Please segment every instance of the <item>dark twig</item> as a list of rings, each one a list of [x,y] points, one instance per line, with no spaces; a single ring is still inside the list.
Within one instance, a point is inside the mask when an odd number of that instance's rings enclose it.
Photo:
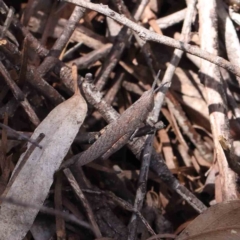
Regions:
[[[150,166],[152,169],[169,188],[177,192],[181,196],[197,211],[201,213],[206,209],[202,202],[197,199],[188,189],[181,185],[178,181],[172,174],[166,165],[160,154],[159,154],[153,149],[152,157]],[[115,121],[119,118],[119,114],[108,104],[102,99],[102,95],[92,86],[94,85],[84,82],[82,86],[83,91],[88,102],[96,108],[102,115],[105,120],[109,123]],[[135,154],[138,159],[140,159],[140,154],[143,147],[145,143],[145,138],[143,137],[135,140],[131,142],[128,142],[128,146],[133,153]]]
[[[206,146],[201,138],[200,134],[196,131],[188,119],[183,109],[176,99],[175,98],[173,94],[169,93],[167,95],[166,101],[169,109],[175,117],[179,125],[182,129],[184,133],[188,136],[190,140],[195,146],[203,158],[207,160],[208,162],[212,162],[213,156],[211,149],[210,149]]]
[[[12,91],[14,96],[19,102],[29,117],[29,118],[34,125],[37,126],[40,122],[40,121],[31,106],[27,99],[26,99],[24,94],[14,81],[12,79],[10,75],[0,60],[0,71],[4,78],[6,82]]]
[[[107,55],[106,60],[103,65],[101,70],[96,79],[96,86],[99,91],[101,91],[105,85],[108,78],[110,74],[115,67],[119,61],[121,57],[124,50],[132,36],[132,34],[131,30],[124,26],[119,33],[108,56]],[[134,17],[136,21],[139,21],[144,9],[148,2],[148,0],[141,0],[137,5],[134,12]],[[114,0],[113,2],[115,4],[116,4]]]
[[[45,76],[54,66],[63,49],[69,40],[75,29],[78,23],[83,16],[85,12],[85,9],[81,7],[76,6],[71,16],[68,21],[67,26],[65,26],[64,30],[60,37],[57,40],[51,50],[49,56],[46,57],[43,62],[38,68],[38,70],[40,74],[40,76]]]
[[[106,102],[110,104],[111,106],[117,94],[121,87],[123,80],[125,76],[125,72],[120,71],[116,71],[116,75],[114,80],[114,84],[112,86],[106,94],[104,98]]]
[[[138,182],[138,187],[136,193],[135,201],[134,204],[134,208],[140,212],[145,198],[147,186],[148,173],[150,164],[152,149],[153,140],[155,135],[155,131],[154,134],[152,134],[147,136],[144,148],[142,155],[142,160],[140,172]],[[136,214],[133,214],[129,223],[128,226],[129,231],[128,240],[132,240],[136,239],[136,235],[138,223],[138,220]]]
[[[22,55],[21,63],[21,67],[19,77],[18,84],[19,86],[23,86],[26,81],[27,66],[28,60],[28,39],[25,37],[23,44]]]
[[[10,181],[9,181],[7,186],[2,196],[6,196],[6,195],[14,182],[20,172],[24,166],[27,161],[29,157],[32,153],[36,147],[35,145],[31,145],[25,154],[22,160],[18,166],[16,168],[11,177]],[[45,136],[44,134],[40,134],[36,140],[35,141],[37,142],[38,146],[39,144]]]
[[[17,131],[13,129],[8,126],[4,125],[5,124],[0,123],[0,127],[7,130],[7,132],[8,132],[17,138],[17,140],[23,140],[27,141],[40,148],[42,148],[38,143],[38,142],[32,139],[26,135]]]
[[[156,75],[154,67],[157,68],[155,65],[156,65],[156,61],[153,54],[150,46],[149,43],[139,37],[137,33],[133,31],[133,34],[138,44],[141,49],[146,62],[152,74],[153,79],[157,78],[156,77]],[[136,15],[138,18],[132,16],[130,12],[128,10],[124,3],[125,2],[121,0],[119,1],[113,1],[113,2],[116,6],[116,2],[119,10],[120,11],[127,17],[127,18],[136,23],[138,23],[138,21],[137,19],[141,17],[140,13],[142,14],[149,1],[142,1],[142,3],[139,7],[138,12],[136,12]]]
[[[57,7],[58,2],[56,1],[54,1],[51,6],[50,13],[48,15],[47,22],[46,22],[44,30],[42,34],[40,42],[43,44],[41,45],[46,45],[47,39],[48,39],[49,31],[51,30],[53,23],[54,25],[54,19],[55,21],[58,17],[58,16],[55,12],[55,11]],[[58,13],[60,13],[59,11]]]
[[[87,229],[92,231],[92,230],[91,226],[87,223],[76,218],[74,215],[66,213],[61,211],[57,211],[57,210],[42,206],[39,209],[39,205],[20,202],[17,200],[10,198],[8,198],[0,197],[0,201],[2,202],[6,202],[6,203],[23,207],[27,208],[36,209],[43,213],[48,214],[54,216],[60,216],[64,218],[66,220],[76,224]]]
[[[64,173],[69,182],[78,198],[81,202],[82,203],[85,210],[88,218],[91,224],[96,238],[98,238],[102,237],[102,235],[96,221],[92,210],[88,201],[85,197],[80,187],[76,181],[73,175],[69,169],[64,169]]]
[[[82,153],[75,156],[63,164],[62,169],[73,164],[76,166],[80,167],[95,160],[100,158],[104,161],[106,159],[123,146],[124,146],[131,137],[142,124],[146,119],[149,113],[153,109],[154,93],[154,89],[155,83],[151,89],[147,91],[131,106],[126,110],[123,113],[118,119],[118,120],[111,123],[106,127],[103,133],[91,147]],[[164,85],[160,85],[160,90],[164,89]],[[154,84],[157,80],[156,77]]]
[[[28,66],[27,68],[27,72],[26,76],[27,82],[37,90],[44,96],[49,99],[56,105],[57,105],[65,100],[64,99],[55,89],[42,79],[39,73],[36,69],[36,68],[32,66]],[[14,61],[16,61],[16,64],[20,64],[21,60],[21,55],[16,46],[5,39],[4,38],[1,42],[0,47],[2,51],[3,49],[4,54],[11,59],[12,58],[9,57],[14,56]],[[11,52],[11,56],[7,56],[10,54]]]
[[[0,72],[7,84],[11,90],[13,94],[16,99],[16,100],[21,101],[23,101],[25,97],[21,90],[20,89],[17,85],[12,79],[9,73],[1,61],[0,62]]]
[[[114,193],[107,191],[96,190],[82,189],[82,191],[87,193],[100,195],[104,195],[106,196],[115,203],[122,208],[126,210],[131,212],[136,213],[136,214],[140,219],[144,225],[145,225],[149,232],[150,233],[153,235],[157,235],[156,234],[149,224],[140,212],[136,209],[128,202],[116,196]]]
[[[41,1],[42,0],[29,0],[26,8],[24,13],[23,20],[23,25],[27,26],[27,25],[29,21],[31,16],[34,15],[35,12],[38,6]]]

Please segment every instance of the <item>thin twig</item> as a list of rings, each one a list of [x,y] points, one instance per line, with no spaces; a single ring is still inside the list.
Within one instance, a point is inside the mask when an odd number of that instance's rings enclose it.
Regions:
[[[51,86],[45,81],[43,80],[38,72],[35,67],[31,66],[28,65],[27,70],[26,78],[28,83],[38,91],[44,96],[49,99],[56,105],[64,101],[64,98]],[[14,62],[15,60],[17,65],[21,63],[21,54],[16,46],[9,41],[3,38],[0,42],[0,47],[4,54],[12,60],[12,56],[14,56]],[[10,57],[9,53],[11,53]]]
[[[160,154],[159,154],[153,149],[152,157],[150,166],[152,169],[168,187],[175,191],[187,201],[195,210],[199,212],[203,212],[206,208],[203,203],[196,198],[188,189],[181,185],[178,181],[172,174],[166,165]],[[119,118],[119,114],[108,104],[104,101],[102,96],[96,89],[93,85],[85,81],[82,85],[83,92],[88,102],[96,108],[101,113],[103,117],[108,123],[116,120]],[[145,143],[145,139],[146,138],[142,137],[129,142],[127,146],[128,146],[133,153],[135,154],[138,159],[140,159],[140,154],[143,147]]]
[[[238,36],[236,30],[236,28],[233,23],[229,16],[228,12],[226,10],[222,1],[218,0],[217,1],[217,7],[218,17],[220,21],[221,31],[219,31],[223,38],[226,48],[227,55],[230,62],[234,64],[239,65],[240,63],[240,45]],[[239,86],[240,84],[240,78],[237,78],[238,82]]]
[[[156,20],[157,23],[160,29],[165,29],[179,23],[184,20],[186,16],[187,8],[183,9],[179,11],[175,12],[174,13],[161,18]]]
[[[168,107],[169,111],[174,115],[179,125],[183,131],[189,138],[190,140],[195,146],[203,158],[207,160],[208,162],[212,162],[213,155],[210,149],[206,146],[201,138],[200,134],[196,131],[188,119],[184,111],[181,106],[175,98],[171,93],[168,93],[167,96],[166,100]]]
[[[73,189],[79,200],[80,200],[84,207],[88,218],[92,226],[95,236],[96,237],[98,238],[102,237],[101,231],[100,230],[95,219],[93,212],[88,201],[85,197],[80,187],[76,181],[73,175],[69,169],[64,169],[64,173]]]
[[[24,203],[14,199],[10,198],[8,198],[0,197],[0,201],[3,202],[14,205],[20,206],[26,208],[36,209],[43,213],[48,214],[54,216],[59,216],[63,217],[66,221],[69,221],[74,223],[80,226],[92,231],[92,227],[87,223],[76,218],[74,215],[70,214],[60,211],[46,207],[37,205],[38,204],[32,204]]]
[[[21,86],[23,86],[26,81],[27,66],[28,60],[28,39],[25,37],[24,39],[22,52],[21,67],[19,75],[18,85]]]
[[[35,126],[39,125],[40,121],[37,116],[24,94],[18,86],[12,79],[9,73],[0,60],[0,71],[4,78],[4,79],[12,91],[12,92],[14,96],[19,102],[29,117],[29,118],[31,121]]]
[[[85,12],[85,9],[81,7],[76,6],[68,21],[67,25],[64,29],[62,34],[61,35],[57,40],[52,48],[50,52],[50,55],[45,58],[43,62],[38,68],[38,72],[39,72],[41,76],[45,76],[54,66],[58,60],[57,58],[59,57],[63,49],[69,40],[75,29],[78,23],[83,16]]]
[[[191,31],[191,28],[192,20],[195,10],[196,0],[191,0],[193,1],[189,1],[185,19],[183,24],[181,36],[180,40],[187,43],[189,40],[189,35]],[[162,82],[169,82],[168,87],[172,86],[171,85],[172,79],[176,69],[180,61],[183,54],[183,51],[179,50],[180,49],[175,49],[172,57],[166,71],[165,72]],[[157,121],[159,116],[160,110],[161,109],[166,92],[161,92],[159,91],[156,95],[155,100],[154,111],[153,109],[151,119],[155,122]]]
[[[136,209],[128,202],[116,196],[114,193],[107,191],[96,190],[82,189],[82,191],[88,193],[93,194],[104,195],[111,199],[111,200],[122,208],[126,210],[130,211],[136,214],[140,219],[144,225],[145,225],[149,232],[150,233],[153,235],[157,235],[156,234],[149,224],[140,212]]]
[[[166,36],[162,36],[158,34],[144,28],[128,19],[124,16],[117,13],[110,9],[107,5],[97,4],[90,3],[83,0],[63,0],[68,2],[99,12],[130,28],[138,34],[140,38],[141,38],[145,41],[152,41],[156,42],[185,51],[189,53],[197,56],[224,68],[225,68],[233,73],[238,76],[240,76],[240,68],[236,65],[234,65],[222,58],[218,56],[202,50],[199,48],[183,42],[175,40]]]
[[[29,157],[35,149],[36,147],[35,145],[31,145],[27,151],[26,152],[22,160],[16,168],[11,177],[10,181],[9,181],[7,186],[2,196],[6,196],[8,192],[12,186],[15,180],[22,169],[29,158]],[[40,134],[35,141],[36,141],[38,145],[39,144],[45,136],[44,134]]]
[[[228,167],[228,163],[226,157],[222,148],[219,141],[221,139],[225,139],[228,143],[229,139],[229,124],[227,114],[226,98],[226,94],[222,81],[219,69],[217,66],[206,61],[202,60],[201,68],[202,78],[205,85],[206,98],[207,100],[209,111],[210,121],[218,166],[219,166],[219,175],[221,183],[219,187],[221,194],[222,199],[217,199],[217,201],[225,201],[230,200],[237,199],[236,182],[236,177],[234,172]],[[218,45],[217,38],[218,40],[217,17],[217,13],[216,11],[217,7],[216,0],[214,0],[205,5],[201,0],[199,3],[199,16],[201,29],[200,40],[202,49],[207,50],[215,54],[219,53],[218,52]]]
[[[142,160],[140,172],[138,182],[138,187],[136,193],[135,201],[134,204],[134,208],[138,210],[140,212],[142,208],[143,202],[145,198],[147,186],[148,173],[150,164],[152,149],[153,140],[155,136],[155,131],[154,134],[152,134],[147,136],[144,148],[142,155]],[[133,214],[128,225],[129,232],[128,239],[128,240],[132,240],[136,239],[136,235],[138,223],[138,220],[136,214]]]
[[[124,50],[132,36],[132,34],[131,30],[126,27],[123,27],[119,33],[114,43],[110,52],[106,58],[106,60],[103,65],[101,70],[96,79],[96,86],[99,91],[101,91],[105,85],[108,78],[110,74],[115,67],[119,61],[121,57]],[[137,5],[134,12],[134,18],[138,21],[143,12],[145,6],[147,5],[148,1],[145,0],[141,0]],[[113,2],[116,4],[114,0]]]
[[[29,21],[31,16],[34,15],[35,12],[38,6],[41,1],[42,0],[29,0],[24,13],[23,20],[23,25],[26,26],[27,26],[27,25]]]

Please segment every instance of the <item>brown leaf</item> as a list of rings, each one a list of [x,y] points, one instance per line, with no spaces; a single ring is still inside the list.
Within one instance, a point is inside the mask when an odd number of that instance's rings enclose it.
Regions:
[[[211,207],[202,214],[197,217],[180,235],[176,240],[216,240],[235,240],[240,239],[240,201],[238,200],[222,203],[217,204]]]

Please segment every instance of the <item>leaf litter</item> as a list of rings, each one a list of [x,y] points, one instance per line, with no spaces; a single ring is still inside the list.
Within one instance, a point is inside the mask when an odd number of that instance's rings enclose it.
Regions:
[[[239,93],[239,77],[204,60],[208,59],[239,75],[238,61],[240,49],[238,32],[239,4],[235,1],[213,0],[207,5],[200,1],[180,1],[162,0],[120,1],[100,0],[98,5],[86,0],[47,1],[11,1],[16,10],[16,14],[0,0],[0,31],[2,37],[0,41],[0,117],[3,123],[1,132],[0,185],[1,196],[0,223],[0,239],[44,240],[48,239],[123,239],[135,240],[156,239],[239,239],[239,201],[239,183],[236,175],[240,154]],[[155,94],[155,105],[149,119],[154,119],[154,125],[148,126],[145,121],[149,112],[141,96],[150,88],[160,68],[162,83],[169,82],[165,89]],[[89,104],[88,116],[85,100],[77,93],[71,98],[73,90],[71,64],[77,63],[78,74],[86,77],[81,86],[81,92]],[[152,158],[145,162],[143,150],[148,146],[146,136],[153,133]],[[69,160],[79,160],[62,173],[61,165],[67,167]],[[173,46],[201,56],[196,57],[179,50],[172,50]],[[159,120],[164,129],[154,127]],[[128,29],[125,24],[135,29],[137,33]],[[143,168],[138,160],[146,163]],[[225,61],[215,55],[229,59]],[[135,210],[134,205],[140,206]]]

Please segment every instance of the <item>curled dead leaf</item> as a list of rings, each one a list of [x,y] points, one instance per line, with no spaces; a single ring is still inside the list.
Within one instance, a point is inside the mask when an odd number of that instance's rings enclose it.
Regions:
[[[232,240],[236,240],[240,239],[240,221],[239,223],[240,215],[240,200],[230,201],[231,202],[220,203],[213,206],[208,209],[202,214],[197,217],[176,239],[177,240],[227,240],[225,239]]]

